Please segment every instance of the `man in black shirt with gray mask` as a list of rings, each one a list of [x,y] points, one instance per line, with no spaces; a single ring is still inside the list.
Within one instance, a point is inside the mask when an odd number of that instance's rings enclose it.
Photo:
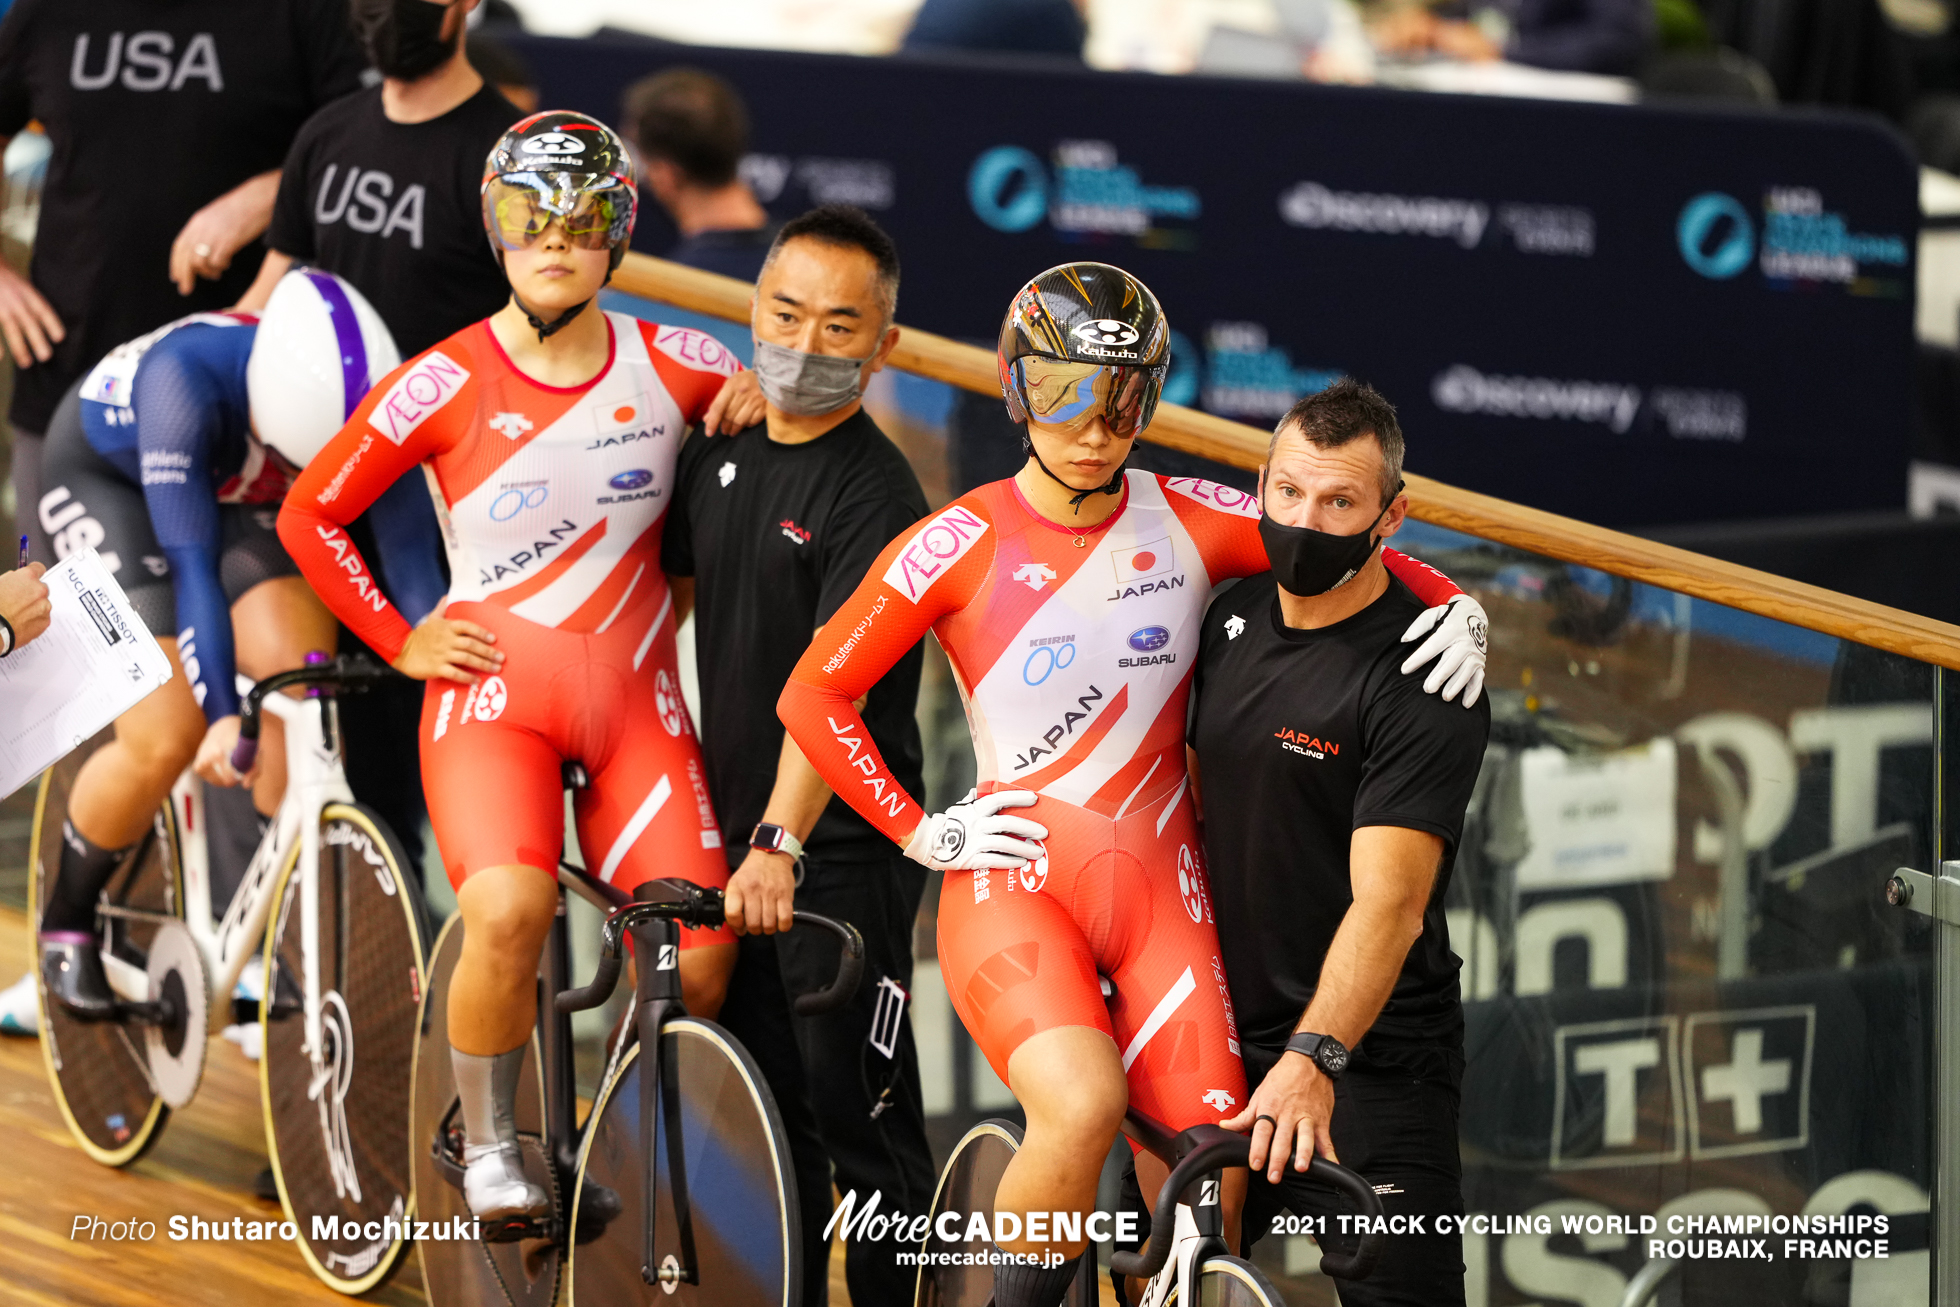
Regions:
[[[693,438],[682,448],[663,544],[663,565],[676,576],[676,604],[694,599],[702,716],[700,733],[713,801],[730,849],[728,922],[749,935],[720,1017],[758,1057],[781,1098],[798,1096],[797,1079],[805,1081],[839,1193],[856,1193],[856,1212],[879,1194],[879,1214],[928,1212],[934,1179],[909,1018],[912,931],[924,886],[922,871],[830,789],[783,731],[776,700],[814,631],[849,597],[886,543],[926,514],[924,493],[905,458],[862,409],[862,387],[896,347],[897,253],[889,237],[859,209],[827,205],[788,222],[776,237],[758,279],[754,302],[755,374],[767,403],[767,420],[729,438]],[[867,969],[856,1002],[840,1012],[793,1022],[802,1067],[770,1065],[787,1040],[767,1029],[789,1021],[782,993],[818,989],[835,968],[835,944],[803,931],[761,939],[789,922],[792,905],[855,923],[867,941]],[[922,751],[914,714],[923,657],[916,648],[869,692],[864,713],[873,738],[901,782],[920,794]],[[846,1249],[846,1275],[853,1303],[910,1302],[916,1270],[896,1265],[896,1241],[853,1240]],[[798,1158],[807,1256],[821,1294],[830,1175]]]
[[[1335,1218],[1343,1209],[1330,1193],[1303,1183],[1315,1150],[1366,1175],[1392,1217],[1462,1215],[1457,1131],[1464,1026],[1442,902],[1489,730],[1489,705],[1480,702],[1482,659],[1439,662],[1425,686],[1402,674],[1403,636],[1424,606],[1382,566],[1379,543],[1399,530],[1408,508],[1401,490],[1402,437],[1392,407],[1369,387],[1347,379],[1296,404],[1278,426],[1261,476],[1261,534],[1274,571],[1240,581],[1214,599],[1201,632],[1192,728],[1215,913],[1252,1098],[1226,1128],[1250,1131],[1252,1176],[1242,1227],[1255,1240],[1279,1210],[1329,1219],[1322,1244],[1352,1251]],[[1465,1302],[1460,1236],[1460,1232],[1394,1235],[1374,1274],[1340,1288],[1346,1307],[1444,1307]],[[1472,617],[1472,636],[1483,645],[1482,618]]]

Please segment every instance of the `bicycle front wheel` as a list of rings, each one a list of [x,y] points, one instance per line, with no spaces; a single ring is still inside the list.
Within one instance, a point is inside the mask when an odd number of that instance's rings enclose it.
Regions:
[[[621,1304],[697,1304],[718,1307],[790,1307],[800,1299],[802,1277],[800,1220],[787,1141],[775,1102],[752,1058],[728,1033],[712,1022],[684,1016],[666,1024],[662,1036],[663,1107],[648,1134],[658,1182],[653,1248],[644,1248],[644,1178],[648,1155],[641,1137],[640,1082],[644,1062],[635,1043],[595,1104],[582,1147],[572,1222],[569,1298],[575,1307],[616,1307]],[[672,1155],[677,1137],[683,1166],[696,1282],[648,1285],[641,1275],[643,1259],[656,1268],[679,1269],[687,1261],[676,1207]],[[579,1207],[593,1184],[617,1193],[623,1210],[599,1238],[580,1246]]]
[[[1197,1292],[1198,1307],[1286,1307],[1286,1300],[1268,1278],[1253,1265],[1237,1257],[1219,1256],[1206,1259],[1199,1268]],[[1165,1307],[1181,1303],[1179,1288],[1174,1284],[1167,1298]]]
[[[47,998],[35,958],[44,1060],[57,1104],[73,1138],[93,1161],[118,1168],[133,1164],[156,1141],[169,1118],[169,1109],[157,1092],[150,1072],[142,1027],[118,1022],[80,1023]],[[104,946],[115,958],[143,971],[157,927],[154,917],[182,917],[184,901],[176,819],[168,801],[159,810],[153,826],[112,875],[103,897],[107,906],[152,914],[152,918],[104,915]],[[93,753],[114,738],[107,729],[47,769],[38,792],[32,837],[30,898],[36,926],[58,873],[69,797],[78,772]]]
[[[321,812],[318,875],[318,974],[322,1046],[317,1057],[306,1046],[302,888],[297,846],[278,883],[266,937],[261,1082],[268,1149],[286,1215],[299,1227],[298,1246],[314,1274],[339,1293],[360,1294],[380,1285],[397,1269],[407,1250],[407,1224],[412,1214],[408,1135],[413,1052],[424,971],[415,888],[402,873],[407,858],[387,826],[362,805],[328,804]]]

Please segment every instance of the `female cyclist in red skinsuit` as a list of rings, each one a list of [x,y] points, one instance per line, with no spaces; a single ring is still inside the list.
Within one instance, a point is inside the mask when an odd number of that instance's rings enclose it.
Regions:
[[[1246,1092],[1187,778],[1184,739],[1189,673],[1207,600],[1219,582],[1268,570],[1255,497],[1205,481],[1121,470],[1133,437],[1148,424],[1168,359],[1168,330],[1153,295],[1130,275],[1104,264],[1069,264],[1040,275],[1017,296],[1001,332],[1000,363],[1011,415],[1027,424],[1028,463],[1015,478],[981,487],[893,542],[802,658],[779,703],[789,733],[829,783],[920,863],[947,871],[939,909],[939,961],[955,1010],[1027,1112],[1027,1136],[996,1191],[996,1211],[1088,1211],[1098,1172],[1128,1102],[1177,1129],[1235,1116]],[[930,627],[946,651],[966,702],[978,762],[979,796],[933,816],[894,781],[852,705]],[[1454,633],[1475,604],[1439,573],[1390,550],[1384,560],[1432,608],[1429,626]],[[1061,1267],[1007,1266],[996,1271],[999,1307],[1048,1307],[1064,1294],[1074,1264]],[[1005,1251],[1080,1253],[1083,1243],[1008,1241]],[[1464,680],[1469,632],[1438,666]],[[1404,669],[1426,661],[1449,637],[1420,649]]]
[[[623,146],[608,128],[578,113],[543,113],[517,123],[492,151],[484,187],[484,219],[514,290],[507,308],[411,360],[379,383],[287,497],[279,535],[325,602],[400,670],[427,682],[420,744],[431,823],[465,921],[465,946],[451,986],[448,1025],[468,1144],[465,1194],[483,1221],[520,1221],[545,1210],[545,1194],[522,1177],[513,1114],[515,1084],[535,1018],[535,964],[557,904],[556,868],[563,840],[563,763],[583,763],[592,783],[575,797],[580,843],[592,872],[626,890],[658,874],[720,886],[728,874],[675,664],[673,598],[660,565],[661,527],[681,438],[739,366],[711,337],[587,309],[627,246],[635,196]],[[382,597],[344,528],[387,487],[419,464],[427,471],[443,521],[452,574],[448,605],[412,630]],[[714,1012],[733,962],[733,936],[726,931],[683,933],[681,971],[692,1009]]]

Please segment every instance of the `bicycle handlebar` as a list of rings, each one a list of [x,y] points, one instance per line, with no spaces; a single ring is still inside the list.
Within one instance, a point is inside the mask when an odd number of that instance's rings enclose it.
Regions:
[[[608,915],[602,930],[601,956],[591,984],[566,990],[554,996],[556,1011],[569,1014],[603,1005],[616,988],[624,963],[624,940],[627,930],[644,920],[666,918],[688,927],[715,929],[725,923],[722,892],[679,880],[657,881],[679,897],[671,900],[634,902]],[[837,975],[822,991],[798,995],[793,1004],[798,1015],[817,1015],[840,1006],[854,995],[862,976],[865,949],[861,934],[853,925],[813,913],[797,911],[792,925],[818,928],[838,936],[842,949]]]
[[[262,720],[262,703],[270,695],[296,684],[331,684],[343,689],[357,691],[400,674],[358,654],[342,656],[270,676],[260,680],[246,696],[241,706],[239,738],[232,753],[232,767],[242,775],[250,771],[256,759]]]
[[[1145,1279],[1155,1276],[1169,1258],[1175,1236],[1176,1207],[1184,1191],[1207,1172],[1227,1166],[1247,1166],[1250,1138],[1209,1124],[1191,1127],[1175,1138],[1174,1148],[1183,1150],[1157,1198],[1148,1244],[1136,1253],[1115,1252],[1109,1261],[1116,1274]],[[1344,1192],[1356,1202],[1365,1217],[1380,1218],[1383,1212],[1379,1197],[1363,1176],[1315,1154],[1305,1176]],[[1320,1266],[1323,1273],[1336,1279],[1359,1280],[1368,1276],[1379,1260],[1387,1236],[1376,1230],[1363,1235],[1354,1254],[1323,1253]],[[1146,1119],[1132,1135],[1153,1152],[1160,1152],[1162,1129]]]

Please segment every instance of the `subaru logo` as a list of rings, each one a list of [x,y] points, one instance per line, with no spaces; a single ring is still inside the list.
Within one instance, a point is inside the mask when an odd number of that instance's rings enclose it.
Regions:
[[[1162,648],[1169,642],[1171,633],[1165,626],[1149,626],[1133,632],[1128,638],[1128,643],[1131,648],[1139,652],[1151,652]]]
[[[647,485],[653,480],[653,472],[645,469],[635,469],[617,474],[610,479],[609,484],[612,488],[623,491],[638,489]]]
[[[1680,252],[1689,267],[1704,277],[1719,280],[1732,278],[1747,268],[1754,253],[1755,235],[1746,208],[1734,197],[1718,192],[1707,192],[1689,199],[1677,221],[1677,241]]]

